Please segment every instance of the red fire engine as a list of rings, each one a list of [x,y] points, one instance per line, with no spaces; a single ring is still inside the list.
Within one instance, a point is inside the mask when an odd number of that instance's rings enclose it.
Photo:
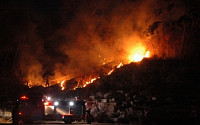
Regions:
[[[90,111],[86,110],[86,102],[83,100],[74,100],[62,99],[47,97],[42,98],[40,101],[36,100],[37,99],[30,98],[26,96],[22,96],[17,102],[17,103],[13,111],[13,122],[14,124],[18,124],[21,122],[31,122],[39,120],[63,120],[65,123],[70,124],[75,121],[85,121],[89,124],[91,123],[90,120]]]

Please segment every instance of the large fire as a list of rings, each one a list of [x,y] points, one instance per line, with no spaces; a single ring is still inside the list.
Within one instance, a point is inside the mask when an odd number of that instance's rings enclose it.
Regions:
[[[149,58],[150,56],[150,51],[146,51],[145,47],[141,46],[140,46],[138,47],[137,47],[131,50],[129,55],[128,56],[129,63],[134,62],[139,62],[144,58]]]
[[[134,55],[129,56],[130,63],[131,62],[140,62],[143,58],[147,58],[151,56],[149,56],[149,51],[146,52],[146,54],[140,52],[140,51],[137,53],[132,54]]]
[[[55,14],[58,14],[59,19],[52,22],[47,22],[46,26],[50,26],[47,30],[53,30],[46,34],[40,34],[45,28],[41,27],[38,21],[27,24],[23,31],[17,32],[13,39],[14,43],[19,44],[17,50],[16,58],[13,62],[13,66],[16,65],[16,74],[24,84],[30,87],[37,86],[42,86],[46,87],[54,85],[59,85],[62,90],[74,87],[78,82],[78,87],[85,87],[90,84],[105,76],[114,74],[117,70],[119,68],[130,63],[135,63],[139,64],[145,58],[149,58],[153,56],[160,58],[180,58],[185,57],[189,49],[189,48],[182,45],[189,39],[184,39],[186,36],[191,37],[184,29],[190,22],[184,22],[183,24],[178,20],[185,16],[189,8],[179,1],[170,1],[164,0],[157,2],[160,0],[145,0],[141,1],[133,0],[128,0],[124,2],[116,2],[116,0],[103,0],[99,1],[95,1],[81,2],[81,4],[72,1],[64,3],[58,9]],[[59,11],[67,9],[73,15],[69,18],[65,11]],[[5,65],[10,59],[13,60],[11,55],[8,59],[5,55]],[[69,86],[70,80],[75,81],[73,85]],[[74,9],[71,5],[77,7],[76,12]],[[65,82],[60,82],[65,79]]]
[[[124,59],[119,62],[121,63],[116,63],[113,67],[112,65],[112,69],[107,69],[106,73],[105,71],[104,74],[105,75],[110,75],[117,69],[122,67],[123,65],[128,64],[133,62],[137,63],[141,61],[145,58],[149,58],[150,56],[150,51],[147,51],[145,47],[140,45],[141,46],[135,47],[134,47],[127,52],[123,57],[125,57]],[[80,87],[83,88],[89,85],[90,84],[91,84],[97,80],[101,78],[100,77],[99,75],[98,77],[97,74],[93,75],[95,77],[91,77],[93,76],[91,74],[90,77],[83,79],[81,83],[83,84],[78,83],[78,85],[72,89],[76,90],[75,89]],[[61,90],[65,90],[66,89],[65,85],[65,81],[67,80],[60,80],[55,83],[60,84]],[[32,87],[30,83],[31,83],[31,81],[26,83],[27,86]],[[47,84],[43,83],[42,86],[44,87],[48,87]],[[103,66],[107,64],[104,62],[103,65]],[[104,57],[104,61],[107,60]]]
[[[137,62],[139,62],[143,60],[141,59],[148,58],[150,57],[150,51],[146,51],[145,47],[141,46],[139,47],[137,47],[133,49],[127,57],[128,61],[128,63]],[[105,75],[111,75],[114,71],[116,68],[120,68],[124,65],[121,61],[118,65],[114,66],[114,68],[108,71]],[[91,78],[88,82],[87,80],[84,84],[83,82],[83,87],[85,87],[90,84],[97,80],[98,79],[100,79],[100,77],[93,77],[95,78]],[[73,88],[75,89],[78,87]],[[105,65],[104,63],[103,65]]]

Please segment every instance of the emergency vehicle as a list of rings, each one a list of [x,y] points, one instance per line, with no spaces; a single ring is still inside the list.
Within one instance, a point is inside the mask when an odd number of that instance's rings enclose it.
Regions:
[[[31,122],[35,120],[42,120],[44,112],[44,106],[41,100],[41,98],[36,98],[34,97],[30,98],[26,96],[21,96],[17,101],[12,113],[12,116],[13,124],[17,124],[21,123],[19,124],[26,122]]]
[[[22,96],[17,102],[17,103],[13,111],[13,123],[15,124],[27,122],[32,122],[38,120],[63,120],[65,124],[70,124],[75,121],[79,122],[80,121],[84,121],[90,124],[90,111],[88,110],[86,110],[86,103],[84,100],[74,99],[63,99],[47,97],[47,96],[42,98],[40,101],[36,101],[35,99],[30,98],[26,96]]]

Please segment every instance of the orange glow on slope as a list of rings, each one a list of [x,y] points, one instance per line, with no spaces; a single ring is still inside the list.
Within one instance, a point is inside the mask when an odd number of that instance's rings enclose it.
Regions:
[[[95,77],[97,78],[92,78],[92,79],[86,82],[84,82],[86,83],[82,86],[85,87],[90,84],[97,80],[98,79],[100,79],[100,77]]]
[[[70,89],[82,88],[85,87],[90,84],[94,82],[98,79],[100,79],[100,77],[98,76],[105,75],[103,76],[110,75],[116,70],[120,68],[124,65],[126,65],[133,62],[139,62],[143,60],[144,58],[148,58],[151,57],[150,52],[151,48],[148,48],[143,41],[143,40],[137,37],[133,37],[129,38],[126,37],[123,41],[127,41],[125,42],[121,42],[125,44],[119,44],[119,48],[113,56],[107,56],[103,54],[99,54],[99,58],[95,63],[97,62],[99,64],[97,70],[97,71],[101,68],[102,68],[102,72],[96,72],[96,69],[94,69],[94,73],[92,73],[89,77],[88,74],[83,77],[80,77],[80,81],[76,79],[78,84],[76,85],[77,86]],[[57,74],[56,76],[48,78],[51,84],[52,85],[57,84],[60,86],[61,90],[65,90],[66,88],[65,81],[66,81],[72,78],[77,75],[72,75],[62,76],[62,74]],[[33,82],[37,80],[38,79],[31,81],[33,78],[31,77],[32,79],[28,81],[30,82],[25,83],[29,88],[36,84]],[[43,87],[47,87],[44,80],[39,83],[39,84],[43,86]]]
[[[60,86],[62,91],[63,90],[65,89],[64,84],[65,81],[63,81],[65,80],[61,81]]]
[[[100,79],[100,77],[96,77],[91,79],[90,80],[85,82],[85,84],[83,84],[83,87],[85,87],[90,84],[97,80],[98,79]],[[104,75],[109,75],[113,73],[114,69],[115,68],[111,69],[107,74]],[[124,65],[123,64],[121,61],[120,64],[118,64],[116,68],[119,68]],[[75,87],[74,90],[77,88],[79,87]]]
[[[145,47],[137,47],[136,49],[132,49],[134,50],[130,52],[132,53],[128,56],[128,63],[124,63],[127,64],[128,64],[132,62],[138,62],[142,61],[143,58],[149,58],[150,56],[150,51],[145,51]],[[105,74],[103,75],[111,75],[115,70],[116,69],[120,68],[124,65],[121,61],[119,64],[115,66]],[[100,79],[100,77],[96,77],[92,78],[89,80],[83,83],[82,86],[83,88],[92,83],[98,79]],[[77,86],[72,89],[75,90],[78,88],[79,88],[79,83]]]
[[[129,63],[134,62],[139,62],[144,58],[149,58],[150,56],[150,51],[146,51],[145,47],[138,47],[134,49],[130,52],[130,53],[128,57],[128,59]]]
[[[119,68],[124,65],[123,64],[123,63],[122,62],[116,67]]]
[[[114,69],[110,70],[107,74],[108,75],[113,74],[111,73],[115,70]]]
[[[144,57],[147,58],[151,57],[150,56],[150,51],[147,51]]]

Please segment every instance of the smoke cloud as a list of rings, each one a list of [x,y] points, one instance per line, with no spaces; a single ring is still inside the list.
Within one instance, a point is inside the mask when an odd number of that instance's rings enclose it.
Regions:
[[[162,22],[163,20],[162,12],[158,12],[164,1],[160,2],[156,0],[85,0],[81,1],[77,0],[69,0],[67,1],[62,1],[54,11],[46,12],[53,8],[44,9],[45,13],[37,15],[40,12],[33,12],[36,19],[31,19],[30,23],[26,23],[27,28],[16,36],[15,40],[20,42],[19,71],[19,77],[22,77],[24,82],[28,82],[32,85],[44,85],[47,79],[51,85],[63,80],[68,80],[74,77],[92,72],[97,67],[109,62],[116,61],[120,61],[125,59],[127,53],[138,46],[144,46],[146,50],[150,50],[152,55],[162,55],[160,50],[163,50],[163,46],[157,36],[160,32],[153,32],[161,29],[160,24],[150,35],[149,28],[155,22]],[[179,17],[183,13],[178,14],[176,12],[173,19]],[[169,2],[166,6],[172,3]]]

